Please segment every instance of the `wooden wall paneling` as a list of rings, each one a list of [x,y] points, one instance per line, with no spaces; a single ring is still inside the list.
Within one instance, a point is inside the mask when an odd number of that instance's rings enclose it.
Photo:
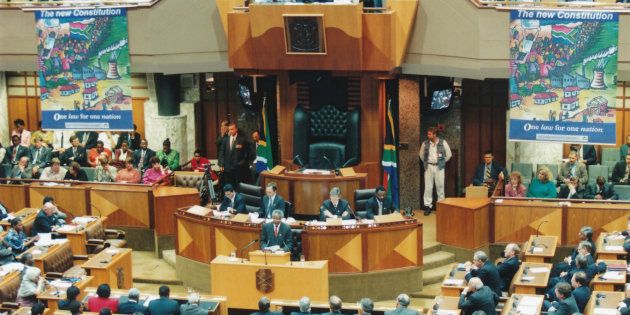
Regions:
[[[149,99],[145,98],[132,98],[133,123],[137,126],[137,132],[141,135],[144,140],[145,137],[145,131],[144,108],[144,104]]]
[[[379,102],[380,83],[379,80],[364,74],[361,78],[361,164],[365,164],[364,169],[359,171],[368,173],[368,187],[374,187],[380,183],[381,179],[381,169],[380,164],[383,145],[383,139],[382,135],[384,127],[383,108],[385,105]]]
[[[365,270],[362,261],[362,237],[361,233],[357,231],[353,233],[345,231],[340,231],[340,233],[330,233],[320,234],[313,231],[304,231],[303,234],[311,234],[306,239],[308,242],[307,246],[308,250],[307,254],[308,260],[329,260],[329,273],[362,272]]]
[[[53,187],[36,186],[35,184],[32,184],[29,191],[30,198],[32,207],[41,207],[44,196],[50,196],[54,198],[57,205],[63,212],[69,212],[74,216],[85,216],[88,212],[88,203],[86,191],[90,187],[77,186],[67,187],[63,186]]]
[[[480,150],[480,144],[479,146],[480,138],[479,133],[480,107],[464,106],[463,111],[463,126],[464,124],[462,139],[463,137],[463,146],[464,156],[469,157],[462,160],[463,171],[463,177],[462,186],[468,186],[471,182],[472,177],[476,166],[479,162],[478,158]]]
[[[2,196],[1,201],[4,206],[11,212],[15,212],[20,210],[29,206],[28,185],[22,185],[2,184],[0,187],[0,196]],[[35,206],[39,206],[41,202],[41,199]]]
[[[499,107],[492,111],[492,123],[493,129],[492,133],[493,135],[491,143],[491,147],[493,151],[494,159],[498,163],[505,167],[506,165],[506,144],[507,138],[506,127],[506,112],[507,108],[502,106],[497,106]]]
[[[123,227],[146,228],[150,228],[149,199],[146,197],[151,188],[143,187],[127,187],[128,190],[123,192],[119,189],[110,189],[115,187],[105,187],[101,188],[94,187],[90,190],[91,210],[93,215],[108,216],[107,225],[110,226]]]
[[[252,44],[253,43],[250,19],[250,12],[233,12],[228,14],[228,30],[235,30],[227,36],[228,42],[229,65],[233,68],[250,69],[255,68],[255,63]]]
[[[367,255],[365,270],[368,272],[378,270],[418,266],[418,231],[415,225],[411,225],[407,227],[396,231],[391,230],[383,231],[366,232],[363,236],[367,241],[365,247]]]
[[[291,165],[293,158],[293,117],[295,109],[297,105],[298,98],[297,91],[297,84],[290,85],[289,72],[279,72],[277,79],[278,88],[277,107],[278,117],[277,119],[278,127],[279,147],[282,165],[287,166]]]
[[[394,68],[394,58],[396,47],[395,26],[395,19],[393,11],[375,14],[363,13],[363,46],[362,53],[364,70],[375,70],[390,69]],[[386,32],[389,28],[390,32]]]
[[[630,212],[629,208],[627,204],[605,204],[593,203],[585,204],[573,203],[568,207],[566,233],[566,245],[574,245],[578,244],[580,240],[578,234],[580,230],[583,226],[589,226],[593,228],[593,235],[596,236],[603,232],[622,231],[626,229]]]
[[[187,258],[209,264],[213,257],[211,256],[210,249],[213,245],[211,243],[211,231],[212,227],[203,224],[197,223],[194,220],[182,217],[178,217],[177,220],[178,229],[177,238],[177,244],[178,254]]]
[[[236,256],[241,258],[239,250],[252,241],[260,238],[260,230],[257,228],[248,228],[248,229],[237,227],[232,228],[224,226],[215,226],[214,230],[215,236],[215,240],[216,256],[229,256],[232,251],[236,251]],[[242,254],[247,258],[249,252],[259,248],[253,247]]]
[[[525,205],[514,202],[506,201],[499,204],[495,202],[494,239],[495,242],[526,242],[532,234],[536,234],[538,226],[541,226],[539,235],[554,235],[561,238],[563,229],[562,222],[562,207],[556,203],[552,203]],[[547,223],[540,225],[544,221],[548,221]]]

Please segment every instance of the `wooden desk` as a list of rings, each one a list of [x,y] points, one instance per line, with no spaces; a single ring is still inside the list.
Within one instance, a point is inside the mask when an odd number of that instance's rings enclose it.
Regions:
[[[626,238],[619,234],[614,234],[602,232],[598,237],[596,242],[597,258],[605,260],[611,260],[624,259],[626,255],[626,251],[622,248]]]
[[[23,208],[18,211],[10,213],[13,217],[21,219],[24,226],[24,230],[27,235],[30,235],[30,231],[34,221],[39,211],[39,208]],[[11,226],[9,219],[0,221],[0,226],[2,226],[5,231],[8,231]]]
[[[535,263],[523,262],[514,277],[512,283],[514,287],[514,293],[531,294],[536,294],[538,290],[542,290],[546,287],[548,282],[552,264],[542,263]],[[532,271],[533,268],[546,268],[548,271],[537,273]],[[523,281],[523,277],[531,277],[534,278],[528,281]],[[528,270],[526,275],[524,275],[526,268]]]
[[[0,184],[0,196],[2,196],[2,202],[7,208],[11,212],[15,212],[19,210],[30,206],[28,200],[28,191],[29,187],[28,185],[8,184]],[[41,206],[41,199],[36,203]]]
[[[61,211],[72,213],[75,216],[83,216],[90,213],[89,206],[89,187],[84,185],[78,184],[70,185],[70,184],[50,186],[42,183],[44,182],[33,182],[29,185],[29,194],[30,204],[33,206],[41,206],[41,203],[44,197],[49,196],[53,197],[55,199],[55,203]]]
[[[504,315],[513,314],[511,313],[514,309],[519,314],[527,315],[528,314],[541,314],[541,310],[543,303],[544,299],[544,295],[518,294],[513,294],[505,304],[502,310],[501,314]]]
[[[447,198],[437,203],[436,220],[437,241],[444,244],[462,248],[472,249],[476,249],[488,244],[489,218],[488,210],[490,198]],[[453,231],[452,226],[457,226],[459,230]]]
[[[523,250],[524,256],[524,261],[529,262],[550,263],[555,255],[555,253],[559,238],[556,236],[541,236],[531,235],[525,246]]]
[[[38,299],[47,306],[47,314],[51,314],[58,310],[58,301],[66,299],[66,292],[67,288],[58,288],[51,286],[45,291],[37,296]],[[75,286],[79,288],[81,292],[77,299],[77,300],[81,301],[86,294],[84,290],[87,286],[93,285],[92,281],[94,277],[88,276],[73,284]]]
[[[0,278],[0,287],[10,287],[12,286],[18,290],[21,283],[20,276],[20,271],[13,271],[1,277]],[[14,300],[8,301],[6,301],[0,300],[0,304],[3,302],[15,302]],[[17,295],[17,290],[16,293]]]
[[[451,265],[450,272],[446,274],[442,282],[441,289],[443,295],[449,297],[458,297],[461,293],[463,289],[468,285],[465,279],[465,275],[467,274],[466,270],[458,270],[459,263],[455,263]]]
[[[596,263],[604,262],[608,266],[612,265],[616,265],[623,266],[623,270],[608,271],[604,274],[600,274],[595,276],[591,281],[593,291],[615,291],[615,289],[623,286],[626,282],[626,278],[627,271],[625,267],[627,266],[626,260],[606,260],[598,259]],[[606,275],[616,276],[621,278],[616,279],[612,278],[607,278]]]
[[[87,255],[87,249],[86,245],[87,243],[86,228],[98,223],[104,224],[102,223],[107,220],[107,217],[100,217],[89,223],[86,227],[79,226],[73,224],[76,228],[73,230],[57,230],[58,233],[65,235],[69,242],[72,250],[73,254],[78,255]]]
[[[290,253],[286,252],[282,253],[272,253],[268,252],[266,253],[261,250],[249,251],[250,262],[255,263],[261,263],[265,264],[265,263],[277,265],[290,264]]]
[[[89,275],[94,277],[94,283],[100,284],[104,283],[108,283],[111,288],[124,289],[128,289],[132,287],[132,262],[131,260],[132,250],[127,248],[120,248],[116,249],[106,249],[97,254],[82,265],[83,268],[86,269]]]
[[[257,300],[250,297],[264,295],[271,299],[284,299],[297,300],[304,296],[308,296],[312,299],[324,301],[329,298],[328,281],[328,261],[295,262],[291,265],[268,265],[237,261],[235,262],[229,261],[229,257],[223,256],[218,256],[211,262],[211,294],[224,296],[228,298],[227,304],[229,308],[257,309]],[[273,290],[269,292],[262,292],[257,289],[257,272],[265,269],[270,270],[273,274]]]
[[[596,314],[595,311],[596,308],[601,309],[616,310],[619,303],[623,301],[625,297],[625,292],[611,292],[593,291],[591,296],[585,307],[584,312],[585,315],[592,315]],[[599,299],[599,305],[595,302]],[[598,295],[601,297],[598,299]]]
[[[55,244],[49,247],[43,246],[34,246],[30,248],[15,258],[19,261],[24,253],[29,253],[33,256],[34,262],[34,266],[40,269],[43,275],[48,271],[44,267],[44,260],[51,255],[56,252],[62,250],[66,247],[70,247],[70,242],[66,241],[60,244]]]
[[[439,314],[443,314],[442,312],[446,311],[450,314],[454,314],[457,315],[461,314],[461,310],[458,307],[459,301],[459,297],[447,296],[441,297],[443,296],[436,296],[432,304],[428,305],[427,310],[427,315],[432,315],[436,314],[433,309],[433,306],[437,304],[439,305]]]
[[[541,201],[537,200],[533,201],[522,200],[504,199],[500,202],[496,199],[494,199],[494,234],[490,242],[524,242],[528,240],[532,234],[536,233],[536,229],[540,226],[539,235],[551,235],[561,237],[562,235],[562,216],[562,206],[559,202],[549,201]],[[541,225],[544,220],[548,222]]]
[[[167,186],[156,186],[153,191],[153,207],[155,215],[155,230],[157,235],[176,235],[176,228],[174,214],[178,208],[187,207],[199,204],[199,193],[196,188]]]
[[[319,207],[323,201],[329,198],[329,194],[331,187],[339,187],[343,198],[349,202],[352,209],[355,209],[353,194],[355,190],[366,188],[367,173],[358,173],[354,176],[342,177],[344,176],[326,175],[304,174],[296,172],[288,172],[278,175],[265,171],[260,174],[261,186],[265,187],[269,182],[275,182],[278,188],[277,193],[293,203],[295,215],[319,216]]]

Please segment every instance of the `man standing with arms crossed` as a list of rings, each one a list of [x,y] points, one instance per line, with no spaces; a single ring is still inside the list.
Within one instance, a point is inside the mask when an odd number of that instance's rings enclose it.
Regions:
[[[435,185],[437,196],[437,202],[445,198],[444,187],[444,171],[446,162],[451,158],[452,154],[448,144],[445,140],[438,137],[437,128],[433,127],[429,127],[427,133],[427,139],[422,144],[419,153],[420,159],[422,160],[425,172],[424,177],[425,182],[423,202],[424,204],[424,215],[427,216],[431,213],[433,206],[433,186]]]

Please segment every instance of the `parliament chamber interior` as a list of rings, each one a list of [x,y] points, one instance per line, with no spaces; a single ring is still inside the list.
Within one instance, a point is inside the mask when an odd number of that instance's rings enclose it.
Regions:
[[[622,0],[185,0],[0,0],[0,314],[183,314],[252,315],[587,314],[630,314],[630,6]]]

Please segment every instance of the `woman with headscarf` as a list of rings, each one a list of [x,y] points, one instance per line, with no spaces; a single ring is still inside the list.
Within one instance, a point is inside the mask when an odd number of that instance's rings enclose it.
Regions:
[[[37,295],[43,293],[46,289],[46,280],[42,277],[40,277],[41,272],[39,268],[35,267],[24,267],[28,269],[24,271],[20,286],[17,295],[16,302],[22,307],[29,307],[37,302]]]

